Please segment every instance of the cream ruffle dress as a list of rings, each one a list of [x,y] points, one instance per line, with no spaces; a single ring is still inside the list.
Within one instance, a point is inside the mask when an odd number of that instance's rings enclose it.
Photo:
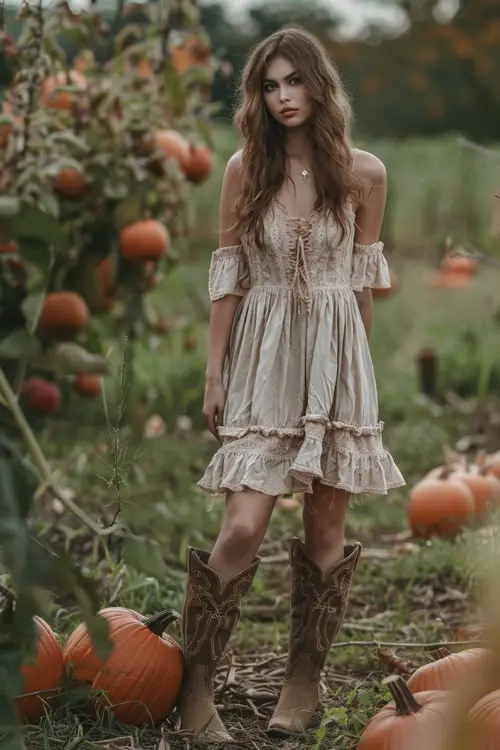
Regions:
[[[218,429],[222,443],[197,485],[212,495],[251,488],[272,496],[295,492],[311,492],[315,476],[324,484],[356,493],[387,494],[388,490],[406,483],[382,441],[383,422],[379,422],[377,390],[369,346],[354,291],[360,291],[365,287],[389,287],[390,281],[382,241],[369,246],[354,244],[355,214],[349,209],[349,231],[343,237],[336,219],[316,211],[307,219],[291,217],[276,199],[265,216],[264,229],[265,251],[250,243],[217,249],[212,255],[209,274],[209,291],[211,302],[231,293],[243,297],[235,316],[224,374],[226,397],[223,425]]]

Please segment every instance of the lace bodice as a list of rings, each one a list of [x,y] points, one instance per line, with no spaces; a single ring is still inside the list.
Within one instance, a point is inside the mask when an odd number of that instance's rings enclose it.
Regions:
[[[264,250],[259,249],[254,242],[248,240],[237,246],[218,248],[212,256],[209,278],[209,291],[212,302],[228,294],[243,296],[250,290],[277,288],[290,291],[298,302],[309,311],[314,291],[349,287],[358,292],[367,287],[390,287],[390,279],[382,242],[367,246],[354,243],[355,215],[350,210],[348,229],[342,237],[342,230],[338,222],[332,217],[316,211],[307,218],[292,218],[280,203],[274,201],[264,220]]]

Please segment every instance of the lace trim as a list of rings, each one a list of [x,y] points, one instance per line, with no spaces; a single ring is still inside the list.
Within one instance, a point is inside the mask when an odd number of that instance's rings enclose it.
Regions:
[[[366,435],[380,435],[385,424],[381,421],[375,426],[359,426],[339,421],[332,421],[323,415],[318,415],[308,414],[299,419],[299,424],[304,425],[307,423],[319,423],[324,424],[327,429],[339,429],[351,432],[357,436]]]
[[[243,247],[240,243],[240,245],[220,247],[213,252],[211,257],[215,261],[226,258],[231,257],[237,257],[243,253]]]
[[[316,435],[313,430],[307,437],[322,439],[325,429],[332,430],[339,430],[351,433],[356,437],[367,436],[376,436],[381,435],[384,425],[383,421],[374,426],[359,426],[337,421],[332,421],[322,415],[306,415],[299,420],[299,427],[295,428],[273,427],[266,427],[258,425],[250,425],[243,427],[227,427],[221,426],[218,430],[220,437],[239,439],[251,434],[259,434],[265,437],[296,438],[304,437],[309,431],[306,430],[308,424],[319,424],[325,428]]]
[[[380,241],[371,245],[363,245],[356,243],[354,245],[351,280],[351,288],[355,291],[361,291],[366,288],[389,288],[391,285],[390,276],[387,261],[382,251],[384,247],[384,243]]]
[[[250,425],[245,427],[225,427],[221,426],[218,430],[218,434],[222,437],[234,438],[238,439],[244,437],[249,434],[255,434],[257,433],[265,437],[279,437],[286,438],[303,437],[305,430],[302,428],[283,428],[265,427],[257,425]]]
[[[301,443],[297,438],[264,437],[254,434],[238,440],[225,439],[225,443],[215,454],[198,486],[212,494],[243,490],[249,488],[273,496],[289,492],[311,492],[315,476],[323,484],[353,493],[370,492],[385,494],[391,488],[404,486],[405,482],[392,457],[383,447],[380,436],[356,436],[346,431],[337,431],[330,441],[327,434],[319,451],[308,442]],[[302,453],[300,463],[296,458]]]
[[[211,302],[217,301],[227,295],[233,295],[241,297],[245,296],[250,286],[250,280],[246,256],[242,244],[233,246],[227,246],[219,248],[212,253],[210,265],[208,289]]]
[[[381,241],[368,245],[361,244],[357,243],[354,243],[353,248],[354,253],[376,254],[383,251],[384,247],[384,243]]]

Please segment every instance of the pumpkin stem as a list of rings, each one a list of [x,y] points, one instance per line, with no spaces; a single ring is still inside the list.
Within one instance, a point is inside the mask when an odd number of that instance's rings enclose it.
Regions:
[[[429,652],[429,656],[433,661],[437,661],[451,655],[451,651],[445,647],[440,647],[435,649],[434,649]]]
[[[419,712],[423,707],[418,703],[403,678],[399,675],[391,675],[383,680],[382,684],[387,685],[392,695],[396,707],[397,715],[402,716],[408,716]]]
[[[169,609],[161,612],[144,621],[143,624],[153,633],[158,636],[161,636],[167,627],[174,621],[180,619],[179,613],[173,610]]]

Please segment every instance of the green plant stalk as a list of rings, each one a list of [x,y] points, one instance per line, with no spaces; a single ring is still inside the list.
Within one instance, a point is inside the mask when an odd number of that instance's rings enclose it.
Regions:
[[[100,536],[116,532],[115,526],[105,528],[99,527],[88,514],[77,506],[58,486],[53,477],[46,459],[23,413],[4,373],[0,367],[0,394],[18,426],[27,449],[35,466],[43,479],[52,490],[60,502],[92,532]]]
[[[483,357],[481,361],[477,390],[477,394],[480,399],[482,399],[488,394],[490,379],[494,364],[493,358],[491,357]]]

